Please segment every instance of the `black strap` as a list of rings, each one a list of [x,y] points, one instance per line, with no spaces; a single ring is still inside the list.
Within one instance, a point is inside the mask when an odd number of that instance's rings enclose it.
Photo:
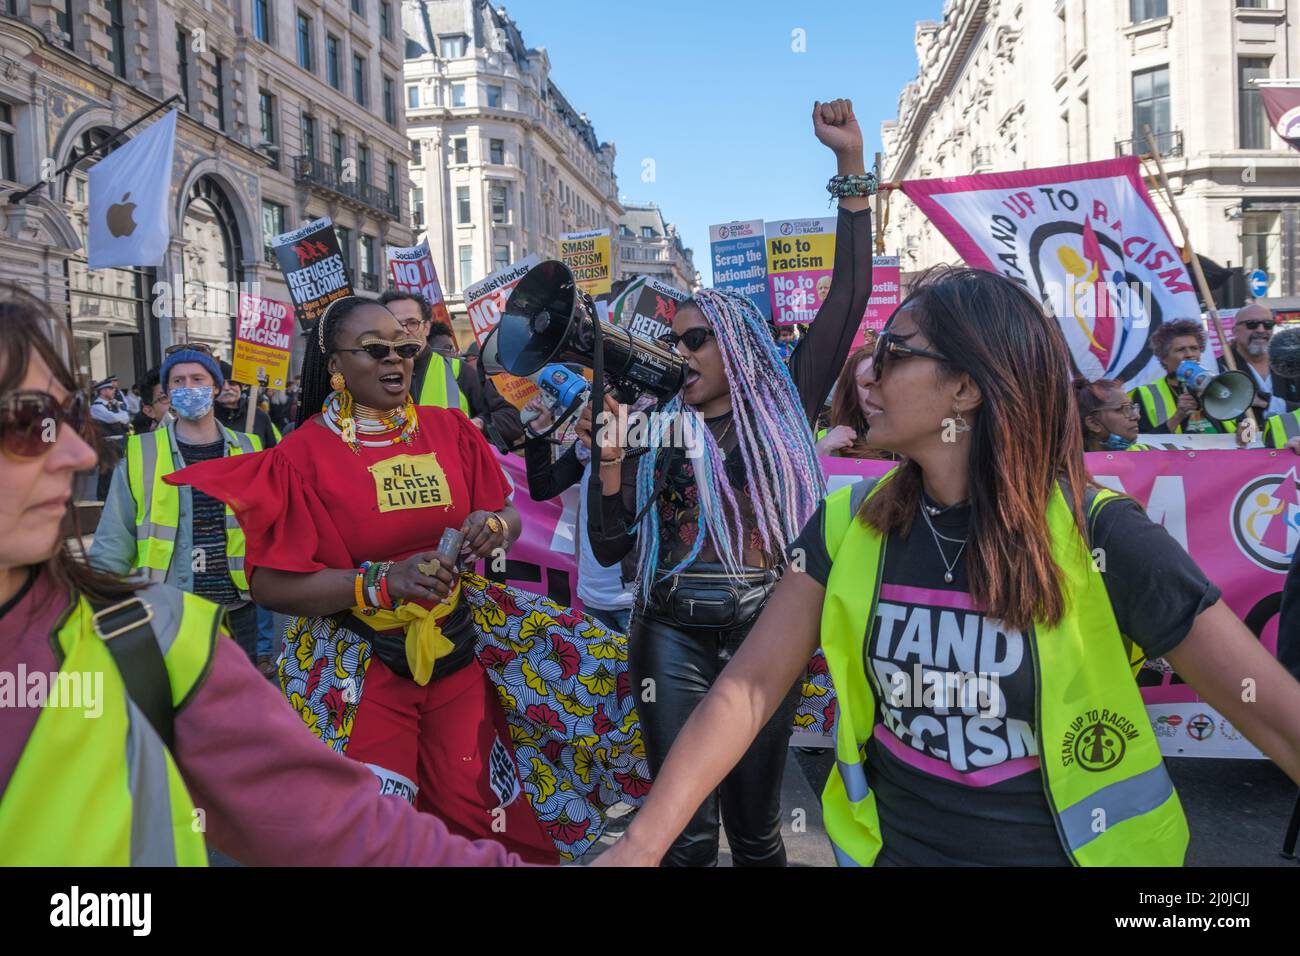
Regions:
[[[174,712],[171,699],[171,686],[162,652],[149,619],[149,609],[140,597],[120,602],[105,602],[87,599],[97,616],[96,628],[113,658],[126,687],[127,695],[144,714],[169,750],[174,747]]]

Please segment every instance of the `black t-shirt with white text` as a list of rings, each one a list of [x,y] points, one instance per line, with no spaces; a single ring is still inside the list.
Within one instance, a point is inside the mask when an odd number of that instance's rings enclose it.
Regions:
[[[877,703],[876,730],[867,746],[867,778],[876,795],[883,843],[876,865],[1068,865],[1043,786],[1035,734],[1035,674],[1030,651],[1022,633],[983,615],[971,600],[962,541],[967,537],[970,512],[963,504],[931,518],[939,542],[919,512],[907,536],[890,535],[886,541],[879,598],[864,650],[864,667]],[[1171,651],[1187,636],[1197,615],[1217,601],[1221,594],[1164,528],[1150,520],[1134,500],[1123,498],[1107,502],[1090,522],[1091,549],[1103,549],[1105,584],[1120,631],[1154,659]],[[831,566],[825,544],[823,504],[787,551],[792,561],[825,587]],[[952,583],[944,581],[946,563],[954,562]]]

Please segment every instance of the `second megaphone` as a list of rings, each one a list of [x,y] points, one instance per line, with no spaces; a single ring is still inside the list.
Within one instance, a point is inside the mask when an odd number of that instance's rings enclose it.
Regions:
[[[1190,360],[1181,362],[1176,371],[1177,378],[1187,389],[1195,395],[1206,413],[1213,418],[1224,421],[1236,419],[1246,411],[1255,399],[1255,387],[1249,376],[1239,371],[1227,371],[1216,374]]]
[[[534,267],[513,289],[503,311],[496,335],[497,353],[501,366],[512,374],[528,377],[550,364],[571,362],[592,369],[598,319],[592,298],[577,288],[571,269],[558,260],[546,260]],[[627,330],[604,322],[600,327],[603,350],[604,371],[621,401],[630,402],[638,395],[647,392],[666,400],[682,388],[687,369],[685,359],[666,346],[631,335]]]

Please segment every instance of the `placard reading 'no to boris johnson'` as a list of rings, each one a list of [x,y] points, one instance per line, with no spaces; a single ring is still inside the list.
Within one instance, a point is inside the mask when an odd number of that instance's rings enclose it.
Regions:
[[[276,389],[284,389],[288,374],[291,350],[291,337],[293,329],[293,307],[288,303],[241,293],[239,297],[238,323],[232,367],[232,379],[237,382]]]
[[[777,326],[812,322],[830,288],[835,245],[836,218],[828,218],[771,221],[765,224],[768,282],[772,311],[772,320]]]

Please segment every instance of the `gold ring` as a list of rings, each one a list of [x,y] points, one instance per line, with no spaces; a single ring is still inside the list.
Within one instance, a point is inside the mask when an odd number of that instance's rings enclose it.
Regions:
[[[498,534],[502,532],[503,528],[503,523],[499,516],[495,514],[489,514],[485,521],[490,531],[494,534]]]

